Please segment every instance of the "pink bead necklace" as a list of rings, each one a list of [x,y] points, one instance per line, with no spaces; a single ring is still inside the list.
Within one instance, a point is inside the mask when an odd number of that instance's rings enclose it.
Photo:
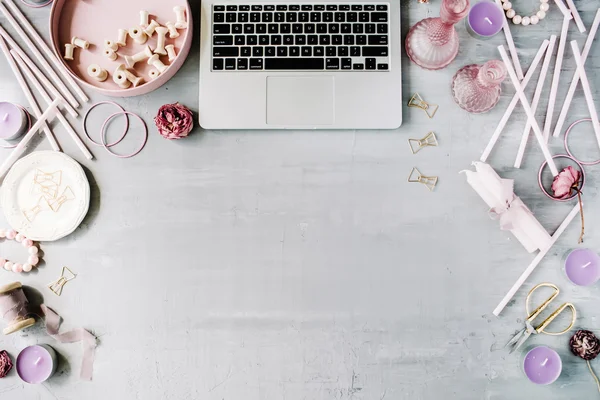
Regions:
[[[39,250],[32,240],[27,238],[22,234],[18,233],[12,229],[8,230],[0,229],[0,239],[14,240],[22,244],[22,246],[26,248],[29,255],[27,262],[23,264],[15,263],[12,262],[3,258],[0,258],[0,267],[2,267],[8,271],[12,271],[15,273],[30,272],[39,262],[38,254]]]

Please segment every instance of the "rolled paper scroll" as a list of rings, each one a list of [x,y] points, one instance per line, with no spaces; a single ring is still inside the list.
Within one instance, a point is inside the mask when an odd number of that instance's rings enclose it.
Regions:
[[[467,181],[480,196],[490,208],[490,217],[499,221],[502,230],[510,230],[529,253],[548,247],[551,241],[551,236],[535,217],[513,190],[513,179],[502,179],[489,164],[474,161],[475,171],[466,170]]]

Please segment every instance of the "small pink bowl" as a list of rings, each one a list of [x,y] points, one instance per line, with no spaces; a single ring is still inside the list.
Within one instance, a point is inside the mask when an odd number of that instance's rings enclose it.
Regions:
[[[90,0],[86,1],[54,0],[50,15],[50,30],[52,45],[55,53],[69,72],[84,88],[94,90],[105,95],[117,97],[126,97],[142,95],[157,89],[174,76],[184,63],[190,50],[193,36],[193,20],[190,6],[186,0],[167,1],[155,0]],[[169,21],[176,21],[173,6],[182,5],[186,7],[186,18],[188,22],[188,29],[179,30],[180,36],[171,40],[167,34],[167,44],[174,44],[177,52],[177,58],[170,64],[166,56],[161,56],[161,60],[165,65],[169,65],[168,69],[153,81],[149,77],[149,71],[154,68],[143,61],[136,64],[133,71],[136,75],[144,78],[145,83],[135,88],[122,89],[112,81],[112,74],[119,64],[125,63],[122,55],[132,55],[139,52],[147,45],[154,49],[156,42],[156,33],[143,45],[137,44],[128,36],[126,47],[118,49],[119,59],[111,61],[103,55],[104,46],[103,41],[108,39],[116,42],[118,29],[129,29],[139,24],[141,9],[150,12],[150,20],[155,19],[163,26]],[[65,43],[70,43],[73,35],[86,40],[91,44],[88,50],[76,48],[73,62],[63,59]],[[87,69],[90,64],[97,64],[108,71],[110,77],[104,82],[97,82],[87,75]]]

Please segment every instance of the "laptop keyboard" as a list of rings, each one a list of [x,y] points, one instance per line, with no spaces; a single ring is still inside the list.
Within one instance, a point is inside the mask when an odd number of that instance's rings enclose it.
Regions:
[[[389,34],[389,4],[270,4],[231,5],[213,5],[212,44],[212,71],[218,71],[307,70],[320,71],[330,70],[349,71],[388,71],[390,67]]]

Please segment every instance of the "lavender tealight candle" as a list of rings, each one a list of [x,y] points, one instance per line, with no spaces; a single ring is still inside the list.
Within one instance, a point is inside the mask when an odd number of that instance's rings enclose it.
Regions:
[[[28,126],[28,120],[25,111],[20,107],[12,103],[6,102],[0,102],[0,139],[9,140],[14,140],[26,133]]]
[[[525,357],[523,364],[523,370],[530,381],[536,384],[543,385],[547,385],[556,381],[562,372],[562,360],[556,351],[544,346],[538,346],[529,351]]]
[[[503,26],[505,19],[504,12],[498,5],[491,1],[482,1],[472,6],[466,21],[468,32],[474,37],[478,39],[488,39],[499,33]]]
[[[56,370],[57,364],[57,356],[55,350],[48,345],[43,344],[39,345],[30,346],[22,350],[18,356],[16,362],[16,369],[19,376],[23,381],[32,384],[38,384],[44,382],[52,376]]]
[[[595,284],[600,278],[600,256],[595,252],[589,249],[576,249],[569,253],[565,261],[565,272],[569,280],[573,283],[580,286],[589,286]]]

